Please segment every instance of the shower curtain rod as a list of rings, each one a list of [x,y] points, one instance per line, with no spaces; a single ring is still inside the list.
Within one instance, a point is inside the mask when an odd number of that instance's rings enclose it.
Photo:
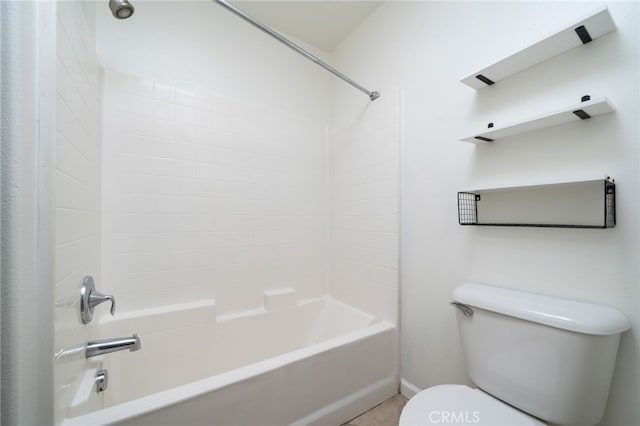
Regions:
[[[320,66],[364,93],[367,94],[372,101],[379,98],[380,94],[376,91],[370,91],[365,88],[350,78],[335,69],[304,49],[279,34],[260,22],[256,20],[225,0],[212,0],[246,21],[252,25],[266,33],[298,53]]]

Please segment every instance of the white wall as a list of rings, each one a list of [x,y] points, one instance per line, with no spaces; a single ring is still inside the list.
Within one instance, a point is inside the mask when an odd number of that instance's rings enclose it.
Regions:
[[[182,81],[177,85],[107,70],[105,84],[103,171],[103,263],[105,288],[117,296],[121,312],[215,298],[218,315],[263,307],[263,291],[280,288],[294,288],[297,300],[321,296],[327,293],[326,282],[326,124],[315,117],[290,113],[270,107],[241,102],[213,93],[200,83]]]
[[[330,198],[330,295],[391,323],[398,323],[398,290],[400,159],[400,96],[399,90],[388,90],[385,95],[374,102],[341,81],[333,91],[329,140]]]
[[[166,82],[197,82],[219,96],[309,115],[326,118],[328,110],[328,86],[330,78],[326,72],[223,8],[210,1],[137,1],[135,14],[129,19],[121,21],[114,19],[104,2],[98,4],[96,11],[97,33],[97,49],[101,64],[108,69]],[[322,57],[324,53],[302,43],[303,47]]]
[[[101,153],[100,142],[101,118],[101,72],[94,49],[94,34],[95,28],[92,2],[63,2],[58,2],[56,88],[57,92],[56,115],[56,166],[54,187],[56,207],[55,214],[55,346],[56,356],[55,379],[55,422],[60,422],[71,402],[87,363],[84,356],[84,346],[91,337],[91,327],[81,324],[79,312],[79,290],[84,276],[91,275],[96,279],[97,286],[101,285],[100,266],[100,188]]]
[[[459,78],[501,58],[598,7],[596,3],[454,2],[393,2],[382,5],[336,50],[333,60],[338,68],[371,84],[385,96],[387,86],[403,88],[402,160],[401,289],[402,377],[422,389],[440,383],[467,383],[453,309],[448,304],[453,289],[466,280],[470,280],[615,306],[629,317],[634,327],[623,336],[610,399],[602,425],[640,424],[638,405],[639,379],[639,240],[638,199],[640,188],[638,139],[639,91],[638,3],[616,1],[608,5],[619,30],[585,46],[573,50],[478,92],[458,83]],[[606,230],[460,227],[457,223],[456,191],[488,181],[509,182],[516,179],[544,179],[584,174],[610,174],[617,180],[617,227]],[[486,122],[504,123],[578,101],[582,95],[608,96],[618,109],[615,113],[585,121],[540,131],[481,146],[474,146],[457,140],[486,126]]]
[[[53,423],[53,347],[54,286],[53,281],[53,225],[54,203],[52,189],[55,141],[55,67],[56,57],[55,30],[57,18],[55,4],[30,2],[1,2],[0,7],[0,76],[0,277],[1,281],[0,308],[0,423],[4,425],[49,424]]]
[[[288,286],[300,290],[299,299],[327,293],[327,278],[332,295],[387,320],[397,322],[399,167],[399,91],[375,103],[343,83],[331,110],[329,182],[327,172],[327,140],[323,128],[329,120],[330,75],[222,9],[207,2],[140,2],[132,19],[119,22],[97,9],[97,46],[102,63],[113,70],[106,82],[104,196],[104,257],[106,286],[119,296],[123,310],[215,297],[220,314],[259,307],[261,290]],[[196,98],[193,106],[153,95],[153,85],[166,84],[169,90],[185,90]],[[178,118],[178,110],[192,114],[190,123]],[[330,237],[330,265],[325,251]],[[302,45],[322,57],[326,54]]]
[[[114,20],[107,9],[97,8],[97,48],[102,64],[109,70],[105,84],[103,261],[106,287],[116,295],[123,311],[214,298],[219,315],[262,307],[262,290],[293,287],[298,300],[327,294],[327,165],[328,77],[323,71],[212,2],[188,2],[137,2],[135,15],[127,21]]]

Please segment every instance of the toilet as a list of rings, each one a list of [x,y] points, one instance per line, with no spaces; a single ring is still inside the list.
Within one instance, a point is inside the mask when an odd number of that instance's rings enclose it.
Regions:
[[[458,324],[465,356],[468,376],[477,388],[453,384],[435,386],[419,392],[405,405],[399,421],[400,426],[445,425],[485,425],[498,426],[543,425],[550,423],[560,425],[594,425],[600,422],[606,405],[615,364],[620,335],[631,326],[625,315],[610,307],[512,290],[476,283],[465,283],[454,290],[452,305],[456,308]]]

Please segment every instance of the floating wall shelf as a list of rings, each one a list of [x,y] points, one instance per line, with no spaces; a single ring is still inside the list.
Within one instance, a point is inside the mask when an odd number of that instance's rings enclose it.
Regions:
[[[529,46],[511,55],[460,80],[463,83],[477,90],[493,84],[509,76],[578,46],[589,42],[612,31],[616,28],[607,8],[603,6],[582,19],[575,22]]]
[[[590,179],[527,184],[505,187],[495,187],[458,191],[458,219],[460,225],[530,227],[579,228],[614,228],[616,223],[615,202],[615,181],[607,176],[605,179]]]
[[[464,141],[473,143],[488,142],[536,130],[550,127],[567,123],[574,121],[587,119],[591,117],[608,113],[614,111],[616,107],[605,97],[589,100],[547,113],[542,114],[502,126],[492,127],[482,132],[460,139]]]

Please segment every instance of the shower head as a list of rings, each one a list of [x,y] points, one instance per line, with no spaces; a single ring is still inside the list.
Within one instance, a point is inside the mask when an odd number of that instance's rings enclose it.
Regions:
[[[135,10],[133,6],[126,0],[109,0],[109,7],[113,15],[117,19],[126,19],[132,16]]]

